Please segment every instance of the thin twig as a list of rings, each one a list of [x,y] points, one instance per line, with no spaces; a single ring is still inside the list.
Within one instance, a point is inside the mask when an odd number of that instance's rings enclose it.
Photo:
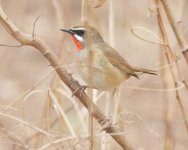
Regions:
[[[94,8],[98,8],[104,4],[105,0],[89,0],[90,5]]]
[[[0,44],[0,46],[11,47],[22,47],[23,45],[24,44],[16,45],[10,45],[4,44]]]
[[[162,4],[166,14],[169,22],[174,32],[176,38],[180,47],[181,49],[182,47],[182,53],[188,65],[188,46],[183,36],[183,34],[179,28],[174,18],[172,11],[171,11],[167,2],[167,0],[160,0],[160,1]]]
[[[163,40],[164,44],[165,42],[164,49],[166,52],[166,57],[169,64],[170,64],[170,58],[169,54],[173,54],[172,50],[169,45],[168,38],[165,30],[163,21],[161,16],[161,12],[159,8],[158,1],[159,0],[154,0],[158,7],[157,8],[157,16],[159,27]],[[182,99],[181,98],[178,90],[175,91],[176,97],[176,98],[180,107],[180,108],[183,118],[187,132],[188,132],[188,122],[186,118],[186,116],[185,109],[182,103]],[[170,68],[170,72],[172,76],[174,85],[177,90],[178,84],[176,78],[176,76],[174,71],[171,66]],[[172,60],[176,65],[172,67],[174,67],[177,71],[177,67],[176,69],[177,65],[178,67],[176,59],[175,61],[173,56],[172,59]]]
[[[161,77],[167,76],[170,75],[173,77],[174,77],[174,74],[172,69],[173,67],[174,66],[169,64],[172,64],[174,64],[173,60],[169,59],[174,57],[170,57],[170,50],[168,47],[168,40],[162,19],[161,13],[159,9],[158,0],[154,0],[155,5],[157,14],[156,19],[157,17],[157,22],[159,27],[159,31],[163,42],[164,44],[161,48],[165,51],[165,55],[164,57],[162,53],[161,56],[161,62],[163,66],[167,59],[168,66],[169,65],[171,65],[170,66],[168,70],[161,72]],[[166,150],[168,150],[172,149],[174,145],[172,141],[173,141],[172,130],[171,124],[173,116],[173,112],[174,108],[173,102],[170,98],[170,94],[172,93],[165,93],[164,97],[165,99],[165,140],[164,140],[165,142],[164,146]],[[173,87],[175,86],[173,80],[172,78],[168,78],[168,81],[167,79],[163,81],[163,88],[166,88],[163,90],[167,90],[171,84],[171,82],[173,83]],[[175,88],[175,90],[177,90],[176,87]],[[170,70],[170,72],[168,71]]]
[[[33,27],[32,37],[34,38],[35,34],[35,32],[36,24],[39,19],[43,13],[42,11],[37,17],[34,22]]]
[[[0,131],[4,132],[7,136],[13,143],[14,144],[15,144],[26,149],[30,148],[27,146],[30,146],[26,144],[25,141],[22,140],[16,133],[12,132],[11,131],[6,129],[7,128],[0,127]]]
[[[151,31],[143,27],[137,26],[135,26],[131,28],[131,32],[135,37],[139,38],[139,39],[149,43],[160,45],[164,45],[163,41],[161,40],[163,39],[161,39],[155,34]],[[135,29],[143,30],[144,31],[149,33],[150,34],[158,40],[161,42],[155,42],[144,38],[135,33]]]
[[[0,112],[0,116],[7,118],[12,119],[21,123],[24,125],[25,125],[31,128],[44,134],[50,137],[56,137],[58,136],[48,133],[45,131],[33,125],[32,125],[29,123],[20,119],[7,114],[3,113]]]
[[[87,93],[93,103],[93,96],[92,89],[90,87],[92,87],[93,83],[93,66],[92,68],[93,63],[94,59],[93,61],[93,56],[91,51],[89,51],[89,53],[87,55],[88,66],[87,67],[87,75],[88,73],[87,80],[89,81],[88,84],[90,86],[88,89],[88,93]],[[93,150],[94,148],[94,136],[93,138],[94,132],[94,123],[93,116],[90,111],[89,114],[89,131],[90,135],[89,140],[90,144],[89,145],[89,150]],[[87,27],[88,26],[89,10],[88,12],[89,8],[89,1],[87,0],[83,0],[82,3],[83,3],[82,6],[82,10],[83,14],[82,12],[83,17],[82,15],[83,20],[82,20],[84,25]],[[86,36],[86,40],[88,44],[88,49],[91,49],[92,45],[91,39],[89,33]],[[93,111],[92,108],[93,110],[92,105],[90,106],[91,110],[92,111]]]
[[[51,90],[49,89],[48,91],[50,99],[51,99],[52,103],[54,103],[57,108],[58,113],[60,113],[60,114],[67,126],[67,127],[69,130],[72,136],[76,136],[76,132],[74,131],[73,127],[70,122],[66,114],[65,113],[65,112],[61,107],[57,99]]]

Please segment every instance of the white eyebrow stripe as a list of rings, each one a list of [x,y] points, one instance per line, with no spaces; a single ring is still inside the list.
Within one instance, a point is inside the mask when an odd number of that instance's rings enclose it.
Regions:
[[[72,30],[84,30],[85,31],[87,29],[83,28],[72,28]]]

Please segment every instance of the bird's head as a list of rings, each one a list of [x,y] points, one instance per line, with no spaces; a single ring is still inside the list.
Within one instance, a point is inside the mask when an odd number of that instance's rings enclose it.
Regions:
[[[75,26],[71,28],[64,29],[60,29],[60,30],[70,34],[72,39],[74,42],[78,50],[79,51],[80,51],[89,45],[95,44],[98,43],[103,42],[103,38],[102,37],[99,33],[95,28],[88,25],[87,26],[83,25],[78,25],[76,26]]]

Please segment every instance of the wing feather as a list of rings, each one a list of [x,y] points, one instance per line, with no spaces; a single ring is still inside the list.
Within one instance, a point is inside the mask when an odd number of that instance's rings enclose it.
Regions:
[[[123,72],[123,73],[134,76],[134,77],[139,78],[134,69],[125,59],[121,57],[119,53],[114,50],[113,48],[106,44],[105,44],[101,47],[103,47],[103,50],[102,50],[104,54],[112,64]]]

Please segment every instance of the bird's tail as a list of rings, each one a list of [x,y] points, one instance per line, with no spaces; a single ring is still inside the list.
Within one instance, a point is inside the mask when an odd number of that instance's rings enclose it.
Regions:
[[[137,67],[134,67],[134,71],[137,72],[145,73],[148,74],[157,75],[157,71],[155,70],[146,69]]]

